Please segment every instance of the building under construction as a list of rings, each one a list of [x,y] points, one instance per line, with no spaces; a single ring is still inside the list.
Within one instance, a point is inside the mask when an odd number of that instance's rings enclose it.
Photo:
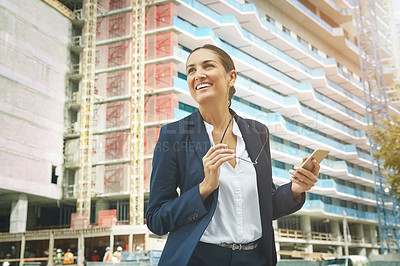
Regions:
[[[383,244],[389,253],[400,250],[395,242],[383,242],[379,209],[376,198],[377,183],[368,139],[365,132],[369,123],[365,93],[366,77],[363,71],[363,49],[359,42],[363,27],[357,24],[358,8],[363,1],[339,0],[314,1],[310,0],[260,1],[222,0],[83,0],[33,0],[28,4],[22,0],[2,0],[0,4],[0,199],[0,262],[9,254],[13,261],[20,262],[32,260],[43,261],[55,256],[55,249],[73,250],[78,264],[82,264],[95,249],[101,254],[108,245],[113,249],[120,246],[129,251],[162,249],[164,238],[157,238],[148,231],[144,219],[153,151],[161,126],[184,117],[197,109],[186,84],[185,61],[191,50],[206,43],[216,44],[231,55],[238,71],[237,90],[231,107],[242,116],[259,120],[268,126],[271,134],[272,171],[275,184],[281,185],[290,181],[289,171],[316,148],[330,149],[331,153],[322,164],[318,183],[307,195],[305,206],[297,213],[274,222],[277,251],[280,259],[316,259],[347,254],[368,256],[381,253]],[[391,0],[373,1],[377,48],[381,59],[382,95],[393,88],[393,59],[390,23]],[[388,115],[400,115],[399,109],[384,101]]]

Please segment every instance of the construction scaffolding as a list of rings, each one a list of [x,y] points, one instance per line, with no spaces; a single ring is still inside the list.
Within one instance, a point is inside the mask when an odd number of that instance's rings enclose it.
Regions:
[[[381,53],[382,49],[378,32],[376,6],[376,1],[370,0],[356,0],[354,9],[357,31],[358,43],[360,50],[360,63],[366,108],[366,118],[368,126],[380,126],[382,120],[389,118],[387,94],[386,93],[386,86]],[[375,182],[375,194],[379,228],[379,234],[382,254],[387,254],[394,250],[400,254],[400,232],[398,228],[398,223],[399,219],[398,215],[399,207],[397,201],[391,196],[387,181],[383,177],[381,171],[382,170],[380,160],[373,160],[373,165],[372,170]],[[378,148],[369,137],[371,159],[378,149]],[[385,2],[388,0],[382,0],[379,2]]]
[[[66,198],[77,198],[77,212],[71,216],[73,228],[81,228],[99,220],[92,215],[109,207],[105,205],[96,206],[96,211],[91,211],[91,195],[102,195],[110,198],[122,195],[129,198],[129,210],[124,209],[119,211],[130,211],[116,217],[130,217],[130,225],[140,225],[144,223],[144,193],[149,190],[149,177],[151,170],[152,153],[159,136],[160,126],[174,119],[174,109],[179,108],[177,95],[172,92],[174,79],[178,74],[176,63],[169,60],[178,44],[178,34],[167,28],[173,26],[173,17],[177,15],[177,6],[173,3],[148,3],[145,10],[146,1],[120,0],[97,0],[97,13],[92,1],[84,1],[83,10],[75,10],[75,26],[82,27],[82,36],[75,36],[73,40],[77,39],[82,40],[75,49],[80,58],[79,72],[74,71],[73,81],[80,84],[71,89],[71,113],[77,117],[71,117],[71,124],[65,144],[65,161],[67,176],[64,189]],[[122,223],[129,222],[123,219]]]
[[[82,67],[82,76],[80,120],[81,124],[80,126],[79,167],[77,206],[77,212],[78,216],[85,220],[90,218],[91,196],[92,172],[92,153],[93,121],[95,82],[95,60],[96,38],[96,27],[97,5],[97,0],[86,0],[84,7],[83,45],[82,57],[81,61]]]
[[[144,223],[144,197],[143,193],[144,171],[144,87],[145,35],[145,0],[133,0],[132,23],[132,33],[131,52],[132,58],[131,79],[131,130],[130,163],[130,176],[129,180],[130,198],[130,225],[140,225]]]

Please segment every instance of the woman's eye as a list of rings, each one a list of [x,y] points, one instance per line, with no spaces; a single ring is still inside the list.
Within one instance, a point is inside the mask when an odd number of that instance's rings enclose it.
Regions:
[[[194,72],[194,68],[191,68],[187,70],[187,74],[189,74],[193,72]]]
[[[215,66],[211,64],[207,64],[206,63],[205,68],[211,68]]]

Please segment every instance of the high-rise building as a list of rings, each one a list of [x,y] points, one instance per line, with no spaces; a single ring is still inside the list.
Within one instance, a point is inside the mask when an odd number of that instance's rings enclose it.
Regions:
[[[142,217],[146,206],[153,150],[162,125],[184,117],[197,109],[196,102],[191,98],[186,81],[185,61],[191,50],[206,43],[217,45],[229,53],[235,62],[238,74],[232,108],[241,116],[256,119],[268,126],[270,133],[273,179],[277,186],[289,182],[291,169],[318,147],[329,149],[331,154],[323,161],[318,182],[307,195],[307,200],[301,211],[274,222],[278,255],[281,259],[300,258],[313,259],[342,254],[363,255],[380,254],[378,223],[370,149],[365,132],[367,127],[365,102],[353,2],[349,0],[312,1],[308,0],[217,1],[201,0],[147,1],[145,9],[141,9],[140,1],[122,0],[35,0],[28,7],[24,1],[5,0],[0,5],[1,19],[0,30],[0,94],[0,159],[0,198],[0,246],[0,259],[13,250],[19,255],[24,246],[33,252],[61,247],[78,250],[84,247],[99,248],[122,245],[131,251],[136,245],[151,250],[163,239],[150,238]],[[392,40],[388,37],[390,18],[390,6],[386,0],[375,1],[386,87],[392,86],[393,73]],[[399,115],[400,111],[389,103],[389,114]],[[79,262],[90,254],[80,253]],[[144,58],[138,57],[142,48]]]
[[[392,31],[391,31],[393,43],[393,47],[392,52],[394,56],[393,60],[395,65],[394,70],[395,68],[395,82],[393,86],[388,88],[388,97],[390,102],[399,107],[400,107],[400,9],[399,4],[395,1],[393,1],[394,6],[396,4],[398,9],[393,8],[391,11],[392,13],[391,20],[392,24]]]

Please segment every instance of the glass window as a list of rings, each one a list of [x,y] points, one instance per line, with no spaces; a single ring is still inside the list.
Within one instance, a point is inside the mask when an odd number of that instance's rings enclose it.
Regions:
[[[322,197],[322,201],[327,204],[331,205],[332,203],[332,198],[331,197],[323,196]]]
[[[293,215],[289,216],[286,216],[279,219],[278,220],[278,228],[286,229],[299,230],[300,230],[300,217],[298,216]]]
[[[308,153],[312,153],[314,150],[307,147],[305,147],[305,151]]]
[[[284,142],[285,141],[281,138],[276,136],[273,136],[273,141],[275,141],[275,142],[283,144]]]
[[[299,145],[295,143],[291,142],[290,143],[290,147],[297,149],[299,149]]]
[[[303,45],[307,47],[308,47],[309,43],[302,38],[298,36],[297,37],[298,42],[299,42]]]
[[[290,33],[291,31],[287,28],[284,26],[282,26],[282,31],[289,35],[290,35]]]
[[[347,181],[346,184],[346,186],[353,188],[355,188],[355,183]]]
[[[266,20],[272,24],[275,25],[275,20],[269,16],[267,14],[266,16]]]
[[[318,50],[315,46],[311,46],[312,51],[317,52],[318,52]]]
[[[280,161],[274,160],[274,166],[281,169],[285,169],[285,163]]]
[[[58,176],[56,172],[58,171],[56,171],[57,167],[53,165],[52,166],[52,174],[51,183],[56,184],[57,184],[58,180]]]
[[[321,196],[313,193],[309,193],[309,199],[312,200],[320,200],[321,198]]]

